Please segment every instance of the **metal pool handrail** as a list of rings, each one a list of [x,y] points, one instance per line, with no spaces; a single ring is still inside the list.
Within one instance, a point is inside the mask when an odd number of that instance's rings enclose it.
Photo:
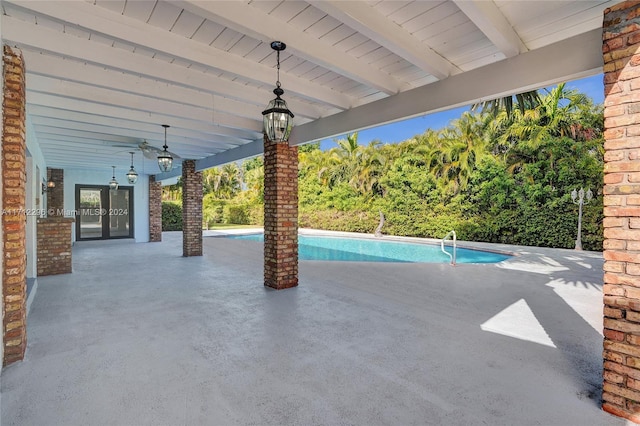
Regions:
[[[457,250],[456,241],[456,234],[454,230],[451,230],[441,241],[441,248],[442,252],[449,256],[451,260],[451,265],[455,267],[456,261],[456,248]],[[453,246],[453,254],[448,253],[444,248],[444,245],[445,241],[450,237],[452,237]]]

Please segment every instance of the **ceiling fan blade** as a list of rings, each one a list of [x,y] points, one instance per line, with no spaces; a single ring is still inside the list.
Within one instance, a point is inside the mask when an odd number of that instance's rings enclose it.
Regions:
[[[158,154],[163,153],[165,149],[163,149],[149,145],[146,141],[141,144],[140,143],[140,148],[145,155],[149,158],[156,158]],[[174,159],[178,159],[182,157],[172,152],[167,150],[167,151]]]
[[[147,150],[141,150],[143,155],[145,158],[154,160],[157,159],[157,154],[155,151]]]
[[[146,158],[154,159],[158,156],[157,155],[161,150],[155,147],[148,144],[146,140],[144,141],[138,145],[138,147]]]
[[[126,152],[137,151],[141,152],[145,158],[153,160],[157,160],[158,155],[164,151],[163,149],[151,145],[145,140],[136,145],[128,145],[124,144],[112,145],[112,147],[123,148],[128,148]],[[170,151],[167,151],[174,159],[177,162],[181,161],[181,157],[178,155]]]

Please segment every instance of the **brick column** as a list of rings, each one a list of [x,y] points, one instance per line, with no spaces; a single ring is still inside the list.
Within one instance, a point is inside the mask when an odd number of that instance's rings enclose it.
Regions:
[[[57,169],[47,168],[47,183],[50,181],[54,183],[55,187],[47,189],[47,209],[50,216],[64,216],[64,169]]]
[[[160,182],[156,182],[154,176],[149,176],[149,242],[158,242],[162,241],[162,185]]]
[[[640,21],[640,1],[629,1],[604,10],[603,41],[605,96],[605,115],[604,236],[604,335],[603,410],[636,422],[640,422]]]
[[[269,140],[265,136],[264,143],[264,285],[278,290],[298,286],[298,147],[291,147],[286,143],[276,143]]]
[[[184,160],[182,163],[182,181],[183,185],[182,204],[183,226],[183,256],[202,256],[202,201],[203,195],[202,172],[195,172],[195,160]]]
[[[65,217],[58,216],[37,219],[37,275],[41,276],[70,273],[72,272],[72,229],[75,218]]]
[[[3,45],[4,81],[2,152],[2,205],[5,213],[2,217],[2,242],[4,249],[4,255],[2,259],[2,286],[4,314],[3,322],[4,365],[23,359],[27,341],[26,330],[26,222],[25,218],[26,192],[25,82],[24,62],[21,51]]]

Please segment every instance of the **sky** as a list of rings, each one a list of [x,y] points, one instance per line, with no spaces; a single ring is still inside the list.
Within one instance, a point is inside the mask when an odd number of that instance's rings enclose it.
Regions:
[[[466,106],[423,116],[364,130],[358,131],[358,141],[360,145],[366,145],[373,140],[378,140],[384,143],[398,143],[423,133],[428,129],[438,130],[446,126],[453,120],[458,119],[463,112],[469,110],[469,106]],[[572,81],[566,84],[566,89],[575,89],[585,94],[591,98],[595,104],[601,104],[604,100],[604,95],[603,74],[599,74],[594,76]],[[328,139],[321,142],[321,149],[327,149],[337,146],[333,139]],[[341,140],[345,136],[336,138]]]

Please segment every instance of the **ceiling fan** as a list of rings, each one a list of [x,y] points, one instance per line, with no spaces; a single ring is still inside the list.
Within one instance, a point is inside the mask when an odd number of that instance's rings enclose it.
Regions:
[[[156,160],[161,172],[170,172],[174,166],[179,168],[179,164],[182,160],[180,156],[168,150],[167,141],[167,130],[170,126],[166,124],[163,124],[164,132],[164,144],[162,149],[151,145],[145,140],[137,144],[137,149],[134,148],[130,145],[112,145],[115,147],[122,147],[141,151],[144,157],[149,159]],[[132,156],[133,152],[131,152]]]
[[[144,140],[136,146],[141,151],[145,158],[156,160],[159,153],[165,152],[162,148],[159,148],[151,145],[145,140]],[[170,151],[166,151],[176,160],[182,159],[180,156]]]
[[[157,160],[158,154],[165,152],[162,148],[150,145],[145,139],[141,142],[137,143],[137,145],[129,144],[123,144],[111,145],[112,147],[117,148],[127,148],[122,151],[123,152],[140,151],[146,159]],[[180,163],[182,159],[180,156],[171,151],[167,151],[173,158],[175,163]]]

